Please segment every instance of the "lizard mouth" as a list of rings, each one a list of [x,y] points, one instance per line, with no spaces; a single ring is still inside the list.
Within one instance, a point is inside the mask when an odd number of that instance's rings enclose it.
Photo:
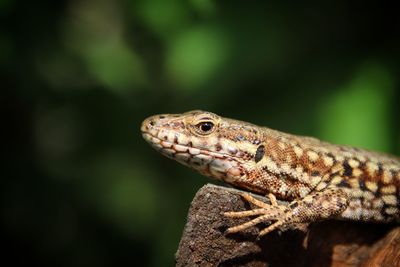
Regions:
[[[185,144],[179,143],[177,137],[171,142],[166,134],[164,138],[157,137],[159,136],[151,133],[147,131],[142,131],[142,135],[145,140],[149,143],[157,150],[163,154],[171,158],[178,160],[182,158],[187,160],[191,157],[201,158],[203,161],[207,161],[209,159],[210,163],[214,159],[221,159],[238,161],[240,158],[235,156],[224,153],[214,152],[209,150],[201,149],[193,147],[190,141]]]
[[[160,138],[156,135],[150,132],[142,131],[142,134],[145,140],[150,143],[153,147],[166,157],[173,159],[182,164],[195,169],[204,175],[212,177],[230,183],[235,183],[235,180],[246,175],[241,163],[241,158],[230,155],[192,147],[190,140],[187,145],[179,144],[178,139],[174,137],[172,143],[168,138],[168,136],[164,138]]]

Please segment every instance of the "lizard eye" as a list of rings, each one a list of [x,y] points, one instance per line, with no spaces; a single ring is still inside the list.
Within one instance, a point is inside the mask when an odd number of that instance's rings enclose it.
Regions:
[[[201,122],[196,125],[196,126],[201,132],[205,134],[209,133],[213,130],[214,126],[215,125],[211,122],[207,121],[208,122]]]

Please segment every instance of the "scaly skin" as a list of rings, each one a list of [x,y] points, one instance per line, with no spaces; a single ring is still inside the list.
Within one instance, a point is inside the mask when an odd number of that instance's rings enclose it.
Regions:
[[[378,222],[400,222],[400,160],[396,157],[351,147],[331,144],[312,138],[292,135],[240,121],[224,118],[210,112],[198,111],[192,111],[181,114],[166,114],[149,117],[143,123],[141,129],[144,139],[162,154],[196,170],[204,175],[212,177],[246,190],[270,196],[271,204],[261,202],[246,194],[242,196],[259,208],[240,212],[226,212],[225,216],[236,218],[241,217],[258,216],[249,222],[228,229],[229,233],[238,232],[262,222],[275,222],[260,232],[261,236],[276,229],[301,228],[311,222],[326,219],[341,219]],[[288,207],[276,204],[276,199],[291,201]]]

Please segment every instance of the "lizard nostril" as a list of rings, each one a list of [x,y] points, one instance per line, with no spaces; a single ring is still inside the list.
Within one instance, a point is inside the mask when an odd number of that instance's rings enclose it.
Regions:
[[[155,123],[152,119],[149,124],[152,126],[156,125],[155,124]]]

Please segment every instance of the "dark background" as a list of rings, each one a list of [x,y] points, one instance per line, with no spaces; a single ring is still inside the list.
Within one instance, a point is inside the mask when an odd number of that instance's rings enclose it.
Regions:
[[[2,263],[11,260],[14,265],[89,266],[172,266],[189,205],[196,191],[210,180],[157,154],[142,139],[139,128],[144,117],[159,113],[178,113],[194,109],[201,109],[296,134],[309,135],[333,142],[353,145],[400,155],[399,102],[400,39],[398,8],[382,3],[332,1],[304,3],[280,1],[273,2],[193,0],[181,1],[148,0],[134,1],[95,0],[45,1],[22,1],[0,0],[1,126],[1,140],[0,233],[2,245]]]

